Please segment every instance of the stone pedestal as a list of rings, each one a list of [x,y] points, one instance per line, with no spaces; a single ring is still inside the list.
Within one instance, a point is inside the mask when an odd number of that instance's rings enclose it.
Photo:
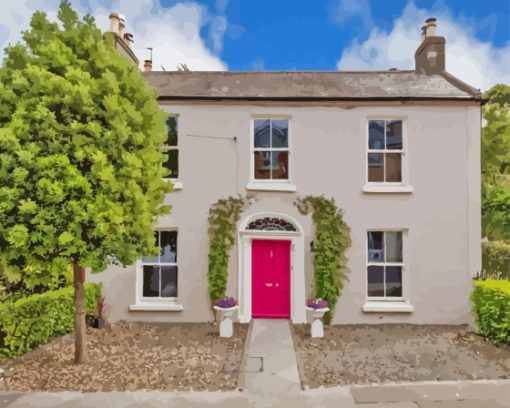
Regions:
[[[220,337],[231,337],[233,334],[233,316],[235,312],[239,309],[239,306],[235,306],[230,308],[221,308],[217,306],[213,306],[216,311],[216,318],[219,323],[219,327]]]
[[[327,307],[325,308],[315,309],[308,307],[306,308],[310,313],[312,318],[311,329],[311,338],[320,338],[324,337],[324,332],[322,319],[325,313],[331,310]]]

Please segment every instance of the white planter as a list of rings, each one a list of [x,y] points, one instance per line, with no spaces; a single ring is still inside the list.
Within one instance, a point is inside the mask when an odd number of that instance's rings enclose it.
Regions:
[[[217,306],[213,306],[216,312],[216,319],[220,322],[219,327],[220,337],[231,337],[233,334],[233,315],[237,310],[238,312],[239,306],[237,305],[230,308],[221,308]]]
[[[306,308],[310,313],[312,317],[311,330],[311,338],[320,338],[324,337],[324,332],[322,319],[325,313],[330,310],[328,307],[317,309],[312,308],[307,306]]]

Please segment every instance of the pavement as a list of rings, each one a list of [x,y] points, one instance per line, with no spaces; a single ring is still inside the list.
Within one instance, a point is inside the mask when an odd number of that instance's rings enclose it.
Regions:
[[[283,320],[268,320],[258,319],[253,321],[249,334],[239,389],[234,391],[222,392],[188,392],[138,391],[83,393],[79,392],[30,392],[24,393],[0,392],[0,408],[154,408],[171,407],[188,408],[220,406],[224,408],[275,407],[296,408],[309,407],[362,408],[510,408],[510,380],[445,381],[441,382],[434,381],[392,384],[323,388],[306,390],[302,390],[292,339],[290,322]]]

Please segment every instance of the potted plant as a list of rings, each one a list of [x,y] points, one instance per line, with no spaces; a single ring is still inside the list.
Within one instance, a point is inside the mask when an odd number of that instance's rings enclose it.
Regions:
[[[105,304],[105,299],[106,298],[102,297],[101,298],[97,300],[97,316],[94,320],[93,327],[98,329],[102,329],[104,327],[105,321],[103,317],[104,308]]]
[[[324,337],[324,332],[322,319],[325,313],[329,311],[328,301],[320,298],[307,299],[307,309],[310,313],[313,320],[311,324],[311,337],[316,338],[320,338]]]
[[[220,322],[219,329],[220,333],[220,337],[231,337],[233,333],[233,324],[232,317],[235,312],[239,309],[238,303],[236,299],[232,297],[227,297],[220,299],[216,300],[213,307],[216,312],[216,319]]]

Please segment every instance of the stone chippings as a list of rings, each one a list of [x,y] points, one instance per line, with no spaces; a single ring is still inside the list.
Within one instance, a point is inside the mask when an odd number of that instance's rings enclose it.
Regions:
[[[306,386],[311,388],[325,386],[418,381],[472,380],[485,379],[510,379],[510,346],[496,347],[463,326],[432,325],[381,324],[379,325],[345,325],[325,326],[325,336],[321,339],[311,339],[309,333],[309,325],[295,325],[296,347],[304,366],[301,375]]]
[[[62,390],[99,391],[152,389],[165,390],[231,390],[237,388],[239,372],[247,331],[247,325],[235,325],[233,338],[219,338],[217,326],[207,323],[185,323],[171,324],[119,322],[100,331],[92,328],[87,328],[87,346],[89,358],[89,363],[77,365],[73,364],[74,350],[74,340],[72,336],[59,338],[22,357],[7,362],[7,366],[14,370],[12,376],[4,379],[4,389],[16,391],[41,390]]]

